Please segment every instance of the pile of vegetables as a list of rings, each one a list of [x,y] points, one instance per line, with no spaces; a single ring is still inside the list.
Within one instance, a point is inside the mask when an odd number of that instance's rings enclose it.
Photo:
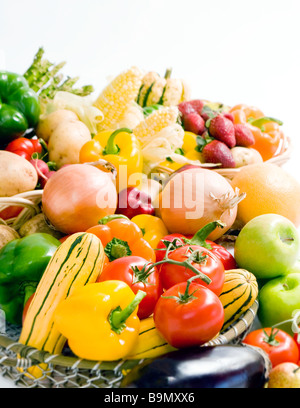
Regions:
[[[17,194],[38,190],[41,195],[40,211],[16,230],[10,227],[10,221],[23,211],[21,206],[6,205],[0,214],[0,304],[8,323],[20,326],[20,343],[54,354],[63,353],[66,347],[78,358],[99,361],[116,361],[122,359],[146,359],[145,363],[126,375],[121,387],[221,387],[264,388],[277,364],[299,364],[298,315],[288,308],[278,295],[278,304],[286,311],[276,320],[267,306],[273,286],[283,283],[291,290],[300,285],[298,259],[300,244],[296,225],[281,214],[263,214],[247,223],[242,223],[239,214],[240,204],[248,198],[236,182],[223,176],[214,169],[264,165],[265,161],[277,155],[282,141],[281,121],[264,115],[259,109],[242,104],[232,107],[200,99],[192,99],[189,88],[182,79],[171,78],[170,69],[165,77],[133,67],[117,76],[94,98],[92,86],[74,87],[78,78],[64,78],[60,72],[65,63],[54,65],[44,58],[44,50],[40,49],[25,75],[0,72],[0,204]],[[212,346],[207,344],[234,325],[259,298],[259,317],[263,325],[258,334],[251,332],[240,345]],[[43,377],[47,364],[31,366],[26,373],[34,378]],[[300,184],[292,186],[300,195]],[[274,238],[280,236],[281,247]],[[272,260],[275,268],[267,268]]]

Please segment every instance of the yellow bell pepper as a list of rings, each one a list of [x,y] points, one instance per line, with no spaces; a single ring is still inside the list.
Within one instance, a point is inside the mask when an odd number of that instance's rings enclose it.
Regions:
[[[54,319],[54,323],[63,336],[67,338],[69,346],[73,353],[80,358],[84,359],[100,361],[112,361],[122,359],[132,352],[134,347],[138,340],[140,324],[140,320],[137,316],[138,305],[147,293],[140,291],[135,295],[127,284],[121,281],[112,280],[96,283],[92,283],[77,289],[67,298],[60,303],[55,312]]]
[[[100,159],[103,159],[114,165],[117,171],[116,186],[118,191],[119,191],[130,186],[136,186],[129,184],[129,179],[132,174],[141,173],[143,168],[143,159],[140,142],[129,128],[121,128],[114,131],[112,130],[107,130],[99,132],[92,140],[85,143],[81,148],[79,158],[81,163],[96,162]],[[124,172],[124,168],[119,166],[126,166],[127,176]]]
[[[202,156],[202,154],[196,150],[197,144],[197,135],[191,132],[185,130],[184,135],[183,144],[181,150],[180,148],[180,153],[185,157],[190,160],[194,161],[198,160],[201,162],[203,161]],[[185,163],[178,163],[169,158],[167,158],[164,162],[160,163],[160,166],[166,167],[171,169],[175,171],[176,170],[177,170],[185,165]]]
[[[190,160],[197,160],[202,161],[202,154],[196,150],[197,144],[197,135],[191,132],[185,131],[184,134],[184,138],[182,148],[183,155]]]
[[[165,226],[162,220],[158,217],[152,215],[146,214],[141,214],[132,218],[131,221],[135,223],[139,227],[143,233],[144,238],[150,245],[154,249],[156,249],[159,242],[162,238],[168,234],[168,231]]]

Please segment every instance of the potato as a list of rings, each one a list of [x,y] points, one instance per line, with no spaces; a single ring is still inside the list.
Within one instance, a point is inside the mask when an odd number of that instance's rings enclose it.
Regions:
[[[30,162],[18,155],[7,151],[2,150],[0,153],[0,197],[8,197],[28,191],[34,190],[37,184],[38,178],[37,172]]]
[[[61,123],[78,121],[77,115],[73,112],[69,110],[64,109],[60,109],[55,111],[40,119],[38,125],[36,129],[36,133],[39,138],[41,138],[47,142],[49,138],[54,131]]]
[[[55,129],[52,133],[49,139],[48,147],[49,153],[49,160],[55,162],[59,168],[66,164],[79,164],[79,153],[83,145],[87,142],[91,140],[91,135],[89,130],[85,124],[78,120],[76,121],[71,121],[61,122]]]
[[[262,157],[258,151],[252,148],[250,148],[237,146],[231,149],[231,150],[235,163],[235,167],[237,168],[245,166],[251,164],[259,163],[263,162],[263,161]]]
[[[45,220],[44,214],[43,213],[39,213],[29,220],[24,223],[19,230],[20,237],[24,237],[35,233],[46,233],[58,239],[62,238],[63,234],[58,231],[54,230],[53,228],[49,227]]]
[[[20,238],[19,234],[12,228],[6,225],[0,225],[0,249],[6,245],[9,242],[16,239]]]

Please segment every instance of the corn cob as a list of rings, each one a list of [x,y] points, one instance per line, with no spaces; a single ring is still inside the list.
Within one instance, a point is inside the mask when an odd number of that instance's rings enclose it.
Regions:
[[[166,106],[175,106],[182,101],[183,87],[182,82],[180,79],[174,78],[169,78],[166,84],[166,85],[163,97],[163,105]]]
[[[145,118],[145,120],[141,122],[134,128],[133,132],[140,141],[143,147],[152,140],[155,134],[159,132],[166,127],[172,125],[176,124],[179,116],[179,112],[178,108],[173,106],[174,107],[165,107],[155,111],[151,114]]]
[[[140,88],[143,75],[141,71],[136,67],[131,67],[131,68],[115,77],[103,90],[95,102],[94,105],[103,113],[104,117],[103,121],[99,125],[99,130],[113,129],[118,127],[118,123],[132,102],[136,100]]]
[[[143,78],[141,87],[138,95],[137,102],[141,107],[149,106],[160,103],[162,103],[162,96],[164,92],[164,89],[166,85],[166,79],[161,77],[157,73],[153,72],[148,72]]]

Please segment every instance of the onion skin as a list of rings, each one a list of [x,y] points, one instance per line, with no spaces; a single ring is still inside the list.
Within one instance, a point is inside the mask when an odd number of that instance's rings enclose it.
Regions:
[[[93,166],[85,164],[73,164],[65,167],[53,174],[46,184],[43,192],[42,201],[43,212],[48,221],[54,228],[63,233],[68,234],[85,231],[89,228],[97,224],[99,220],[105,216],[114,214],[117,206],[117,193],[116,188],[109,174],[104,172]],[[101,203],[103,196],[105,201]]]
[[[160,203],[159,213],[166,227],[170,233],[194,234],[199,230],[210,222],[215,221],[220,221],[226,225],[222,228],[218,226],[207,238],[214,241],[222,236],[231,227],[235,220],[237,215],[237,204],[230,208],[222,208],[214,198],[210,194],[217,198],[219,198],[226,193],[230,194],[231,198],[236,196],[235,191],[227,180],[222,176],[212,170],[201,168],[191,168],[187,170],[179,172],[172,176],[164,188],[160,196]],[[225,205],[229,203],[230,200],[226,200]],[[196,219],[194,218],[197,211]]]

